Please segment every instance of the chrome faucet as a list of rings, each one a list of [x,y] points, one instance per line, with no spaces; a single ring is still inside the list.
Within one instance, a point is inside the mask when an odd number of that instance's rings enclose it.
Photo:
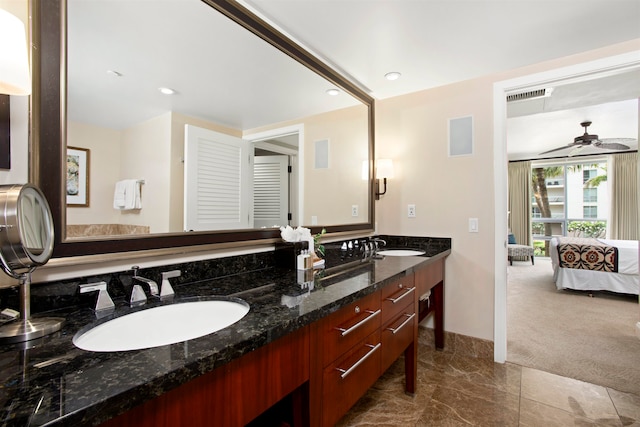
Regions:
[[[160,297],[158,286],[156,282],[150,279],[145,278],[138,275],[139,266],[132,266],[133,274],[132,281],[135,289],[136,284],[134,283],[137,281],[145,284],[148,286],[150,295]]]
[[[373,257],[377,257],[377,252],[380,246],[386,246],[386,241],[382,239],[374,237],[370,239],[371,249],[371,256]]]

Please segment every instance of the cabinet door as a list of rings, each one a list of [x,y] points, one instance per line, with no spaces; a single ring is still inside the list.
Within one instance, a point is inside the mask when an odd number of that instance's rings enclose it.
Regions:
[[[357,401],[375,382],[381,373],[380,367],[381,359],[381,348],[380,333],[378,330],[359,343],[351,350],[326,367],[323,372],[323,426],[333,426]]]

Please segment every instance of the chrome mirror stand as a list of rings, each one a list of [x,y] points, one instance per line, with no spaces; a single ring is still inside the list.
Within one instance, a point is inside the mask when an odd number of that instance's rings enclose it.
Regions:
[[[35,318],[31,318],[30,307],[30,297],[31,273],[33,269],[21,274],[7,272],[5,267],[5,272],[11,276],[19,280],[20,318],[15,320],[0,327],[0,343],[4,344],[22,342],[36,339],[60,330],[64,323],[64,319],[52,317]]]
[[[19,281],[20,317],[1,326],[0,331],[0,343],[15,343],[36,339],[60,330],[65,319],[43,317],[31,318],[30,300],[31,296],[31,274],[37,267],[45,264],[50,258],[53,252],[54,230],[50,208],[43,193],[36,187],[30,184],[12,184],[8,185],[0,185],[0,262],[5,273]]]

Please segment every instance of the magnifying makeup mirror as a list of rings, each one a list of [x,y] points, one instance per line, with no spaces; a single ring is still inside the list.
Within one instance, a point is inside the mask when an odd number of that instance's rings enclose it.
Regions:
[[[5,273],[19,281],[20,291],[20,318],[0,327],[0,343],[7,343],[28,341],[58,331],[64,323],[63,318],[30,318],[30,294],[31,274],[37,267],[45,264],[50,258],[53,252],[54,232],[52,215],[45,197],[39,189],[30,184],[15,185],[0,185],[0,260]]]

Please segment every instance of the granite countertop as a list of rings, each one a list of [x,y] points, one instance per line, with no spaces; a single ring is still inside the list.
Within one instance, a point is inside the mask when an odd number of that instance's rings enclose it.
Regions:
[[[431,257],[391,257],[345,267],[341,271],[319,270],[313,281],[299,285],[298,272],[275,268],[176,286],[176,302],[220,296],[236,296],[250,304],[250,311],[242,320],[220,331],[192,340],[149,349],[120,352],[97,353],[80,350],[73,345],[72,338],[79,331],[91,325],[135,310],[121,303],[108,318],[98,319],[92,310],[85,308],[67,309],[44,313],[48,316],[65,317],[66,323],[61,331],[30,343],[0,346],[0,396],[2,425],[97,425],[140,404],[319,319],[399,278],[448,255],[449,249]],[[149,302],[143,309],[167,302]]]

